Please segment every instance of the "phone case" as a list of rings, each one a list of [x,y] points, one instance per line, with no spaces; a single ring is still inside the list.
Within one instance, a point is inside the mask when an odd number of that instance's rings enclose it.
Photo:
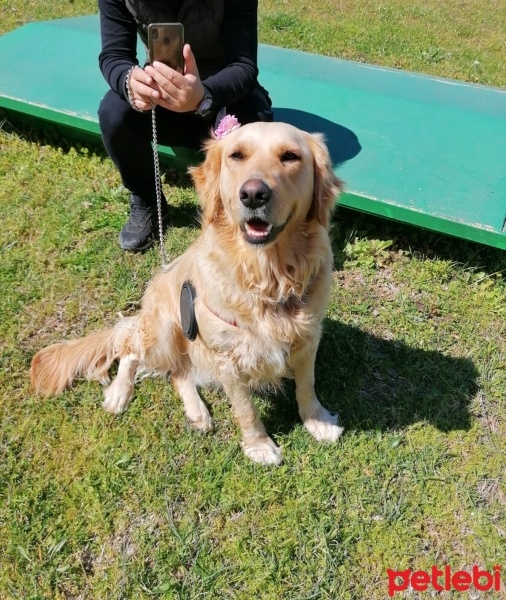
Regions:
[[[182,49],[183,49],[184,29],[182,23],[153,23],[148,26],[148,35],[149,57],[151,65],[155,60],[165,64],[180,73],[184,71],[184,65]]]

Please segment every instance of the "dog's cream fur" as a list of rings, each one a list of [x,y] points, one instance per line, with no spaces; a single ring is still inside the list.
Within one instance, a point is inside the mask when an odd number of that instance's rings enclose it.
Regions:
[[[329,293],[333,260],[327,229],[331,211],[341,184],[332,171],[328,150],[319,134],[308,134],[284,123],[257,123],[244,126],[221,139],[207,142],[205,162],[191,171],[203,209],[201,234],[185,253],[156,275],[147,288],[139,316],[122,318],[113,328],[93,333],[82,339],[58,343],[41,350],[32,360],[31,382],[39,394],[61,393],[79,375],[106,384],[103,407],[114,414],[123,411],[133,398],[135,373],[140,370],[170,376],[183,400],[187,419],[196,429],[206,431],[212,428],[209,411],[199,396],[198,387],[218,383],[229,397],[235,417],[242,430],[244,453],[257,463],[279,464],[282,453],[267,434],[251,397],[254,389],[279,386],[283,377],[294,377],[300,416],[309,432],[319,441],[335,442],[342,432],[336,420],[317,400],[314,387],[314,364]],[[196,291],[195,308],[199,334],[193,342],[186,339],[181,329],[179,303],[181,285],[190,279]],[[108,368],[119,358],[118,376],[109,385]],[[265,190],[270,190],[267,199],[262,199]]]

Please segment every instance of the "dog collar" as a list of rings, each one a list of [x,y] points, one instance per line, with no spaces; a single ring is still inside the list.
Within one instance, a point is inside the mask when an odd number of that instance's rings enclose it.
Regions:
[[[234,327],[238,327],[238,326],[235,320],[231,321],[222,317],[213,310],[206,304],[204,302],[204,306],[216,317],[227,324]]]

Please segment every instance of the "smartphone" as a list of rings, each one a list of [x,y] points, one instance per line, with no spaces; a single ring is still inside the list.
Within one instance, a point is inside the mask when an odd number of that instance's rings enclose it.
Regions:
[[[182,23],[153,23],[148,25],[148,35],[149,57],[151,65],[155,60],[165,64],[180,73],[184,71],[183,49],[184,35],[184,29]]]

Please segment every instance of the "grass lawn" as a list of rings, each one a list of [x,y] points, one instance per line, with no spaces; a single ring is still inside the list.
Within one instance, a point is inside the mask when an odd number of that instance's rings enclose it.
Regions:
[[[137,386],[136,398],[124,416],[114,417],[100,409],[101,389],[97,383],[81,382],[59,397],[42,400],[33,397],[26,377],[32,357],[42,346],[114,323],[117,313],[135,313],[146,283],[160,265],[156,248],[142,255],[124,253],[117,245],[117,235],[128,213],[128,195],[109,159],[98,151],[17,130],[4,120],[0,136],[0,598],[85,600],[162,598],[167,599],[382,600],[388,597],[386,568],[430,570],[431,565],[471,571],[473,564],[491,571],[495,564],[506,566],[506,253],[496,250],[338,209],[332,231],[335,260],[334,285],[317,362],[317,391],[324,406],[339,413],[346,432],[337,446],[316,444],[299,422],[291,383],[281,395],[257,400],[266,426],[284,452],[284,464],[276,469],[257,468],[242,455],[230,409],[222,393],[204,392],[215,421],[215,432],[204,437],[190,430],[169,382],[147,378]],[[506,4],[484,0],[353,2],[346,0],[286,1],[260,0],[260,38],[264,42],[491,85],[506,87]],[[175,257],[196,237],[197,199],[186,175],[170,173],[165,184],[174,225],[166,237],[167,253]],[[13,1],[0,7],[2,33],[27,21],[93,13],[97,5],[89,0],[51,5],[41,0]],[[443,592],[438,597],[479,598],[475,595]],[[433,597],[408,591],[403,597]]]

